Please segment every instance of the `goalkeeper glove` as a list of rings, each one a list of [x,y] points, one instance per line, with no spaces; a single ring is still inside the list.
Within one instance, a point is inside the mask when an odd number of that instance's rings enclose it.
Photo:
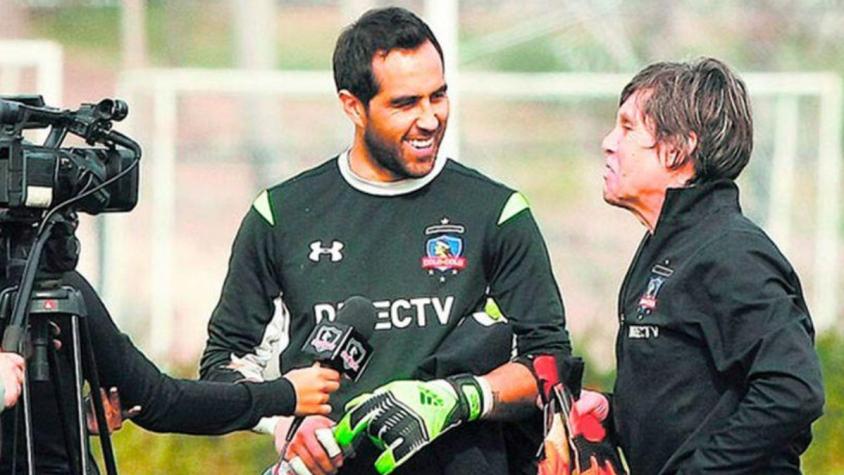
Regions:
[[[491,390],[483,379],[467,374],[463,374],[429,382],[415,381],[397,381],[380,387],[371,394],[364,394],[349,402],[344,415],[334,429],[335,440],[343,447],[351,447],[364,431],[378,448],[385,449],[375,462],[375,468],[381,474],[389,474],[416,453],[442,434],[464,422],[476,420],[491,410],[492,400]]]
[[[540,388],[545,418],[545,436],[538,468],[539,475],[622,475],[626,473],[613,440],[604,425],[609,413],[609,402],[605,395],[591,391],[581,391],[581,380],[583,372],[583,362],[578,358],[563,357],[559,358],[553,355],[538,355],[530,361]]]

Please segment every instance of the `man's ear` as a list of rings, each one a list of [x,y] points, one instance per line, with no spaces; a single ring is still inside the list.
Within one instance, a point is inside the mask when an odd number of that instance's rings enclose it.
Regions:
[[[682,141],[677,141],[680,143],[674,143],[674,140],[666,141],[661,144],[662,149],[659,154],[665,167],[669,169],[675,169],[681,166],[681,162],[686,161],[686,163],[691,162],[690,158],[697,146],[698,142],[697,134],[692,132]]]
[[[657,155],[661,164],[665,169],[670,170],[674,169],[681,158],[681,151],[671,140],[665,140],[657,145]]]
[[[695,136],[686,140],[685,144],[677,145],[670,141],[665,141],[659,145],[660,148],[657,153],[660,161],[665,170],[672,176],[673,186],[680,187],[686,186],[695,176],[695,170],[694,161],[691,157],[691,155],[697,145],[697,137]]]
[[[366,110],[362,101],[349,91],[345,89],[343,89],[338,92],[338,97],[345,113],[350,120],[358,127],[365,128]]]
[[[698,135],[694,132],[689,132],[689,134],[686,138],[685,143],[685,156],[691,157],[698,145]]]

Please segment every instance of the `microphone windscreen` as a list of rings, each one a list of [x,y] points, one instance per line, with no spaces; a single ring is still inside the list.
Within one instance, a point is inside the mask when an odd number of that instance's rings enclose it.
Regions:
[[[374,325],[376,318],[376,309],[371,301],[365,297],[357,296],[352,296],[343,302],[342,306],[338,311],[335,321],[353,327],[358,333],[362,337],[367,340],[371,337],[374,330]]]

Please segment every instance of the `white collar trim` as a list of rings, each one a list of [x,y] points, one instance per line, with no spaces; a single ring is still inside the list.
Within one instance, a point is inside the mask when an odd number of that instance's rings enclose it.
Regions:
[[[349,161],[349,150],[347,149],[338,158],[338,164],[341,175],[350,186],[362,192],[373,195],[384,196],[395,196],[410,193],[420,189],[427,185],[437,177],[444,167],[448,159],[445,157],[438,157],[431,172],[423,177],[417,178],[409,178],[393,182],[381,182],[368,180],[360,177],[351,170]]]

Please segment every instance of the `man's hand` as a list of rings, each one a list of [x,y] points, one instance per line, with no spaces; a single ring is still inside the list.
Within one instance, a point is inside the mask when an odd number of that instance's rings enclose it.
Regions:
[[[397,381],[378,388],[374,393],[361,395],[347,404],[347,411],[334,430],[335,439],[343,448],[352,446],[365,431],[376,446],[385,449],[375,462],[375,469],[382,474],[390,473],[429,443],[448,430],[464,422],[478,419],[485,411],[485,397],[489,397],[489,390],[483,388],[481,379],[468,375],[459,375],[429,382],[415,381]]]
[[[312,366],[307,368],[295,369],[287,372],[283,377],[290,381],[294,388],[296,397],[295,416],[315,415],[328,415],[331,411],[331,407],[328,403],[330,394],[340,388],[340,374],[335,370],[321,367],[316,363]]]
[[[573,404],[572,411],[575,416],[572,421],[573,426],[577,422],[586,419],[590,416],[600,422],[604,422],[609,414],[609,402],[606,396],[598,392],[585,389],[581,391],[580,398]],[[574,434],[584,432],[577,427],[573,427]]]
[[[112,387],[107,397],[105,390],[100,387],[100,394],[102,402],[109,433],[112,433],[122,428],[122,423],[126,420],[130,419],[140,413],[142,407],[137,405],[125,411],[122,407],[118,391],[116,387]],[[93,400],[90,396],[86,398],[87,402],[86,407],[86,423],[89,433],[96,435],[99,434],[99,428],[94,409]]]
[[[343,454],[332,436],[331,429],[334,425],[333,421],[323,416],[310,416],[304,419],[282,457],[297,475],[326,475],[335,473],[343,464]],[[283,418],[275,427],[275,443],[277,452],[283,450],[286,444],[285,438],[293,418]]]
[[[4,389],[3,398],[3,408],[13,407],[20,396],[24,382],[24,376],[25,360],[19,355],[14,353],[4,352],[0,352],[0,377]]]
[[[577,466],[581,475],[620,475],[626,473],[618,454],[617,450],[608,433],[604,424],[609,413],[609,401],[606,396],[598,392],[586,390],[582,390],[579,399],[573,403],[569,415],[569,421],[571,428],[570,438],[576,450]]]

